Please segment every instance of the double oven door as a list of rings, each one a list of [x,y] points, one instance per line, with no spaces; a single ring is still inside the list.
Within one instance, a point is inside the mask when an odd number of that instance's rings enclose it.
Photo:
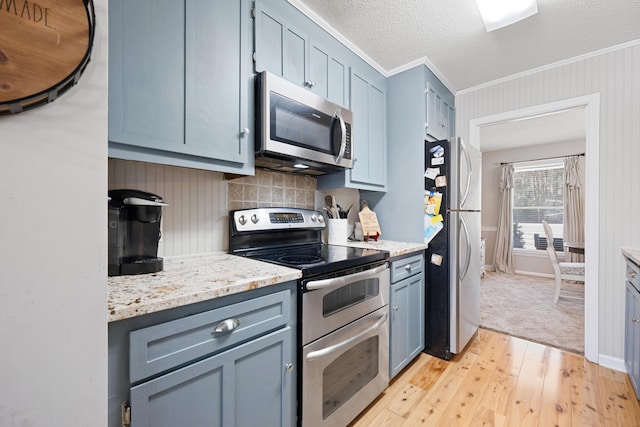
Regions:
[[[302,295],[302,397],[302,425],[306,427],[346,425],[351,421],[387,387],[389,379],[388,366],[388,318],[389,272],[387,263],[371,269],[342,276],[305,282],[306,291]]]

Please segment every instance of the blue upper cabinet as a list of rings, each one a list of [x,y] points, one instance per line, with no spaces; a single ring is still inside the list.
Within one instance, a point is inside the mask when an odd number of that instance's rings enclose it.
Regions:
[[[283,77],[303,87],[307,79],[307,61],[309,46],[309,37],[291,24],[276,10],[272,9],[263,2],[257,1],[255,5],[255,71],[260,72],[266,70]]]
[[[454,122],[455,118],[454,97],[449,91],[432,72],[425,67],[426,72],[425,79],[425,139],[436,140],[448,139],[455,136],[455,129]]]
[[[333,46],[311,37],[302,29],[316,32],[320,30],[315,24],[296,17],[297,11],[285,2],[276,3],[266,0],[258,0],[255,5],[255,71],[260,72],[266,70],[283,77],[299,86],[304,87],[340,105],[348,107],[348,89],[349,67],[346,61],[334,47],[339,43],[333,39]]]
[[[205,0],[109,0],[109,156],[121,158],[227,172],[253,174],[253,122],[251,44],[251,16],[248,2],[213,2]]]
[[[387,175],[386,162],[386,83],[385,77],[289,3],[282,0],[255,0],[255,72],[267,70],[283,77],[335,103],[350,109],[354,113],[353,138],[354,165],[352,169],[318,177],[318,187],[322,189],[345,187],[385,192]]]
[[[387,144],[386,121],[386,81],[382,76],[360,71],[354,67],[350,67],[350,103],[353,114],[353,149],[354,163],[352,169],[318,177],[318,189],[340,188],[344,187],[375,191],[387,191]]]
[[[305,85],[311,90],[321,96],[328,99],[334,103],[349,108],[349,66],[346,60],[316,40],[311,40],[309,55],[309,77]]]

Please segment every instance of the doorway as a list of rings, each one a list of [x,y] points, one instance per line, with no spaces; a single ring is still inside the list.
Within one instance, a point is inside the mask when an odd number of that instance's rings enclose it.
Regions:
[[[599,217],[598,199],[599,193],[599,116],[600,112],[599,99],[599,94],[593,94],[506,112],[490,116],[470,120],[470,144],[481,149],[481,128],[487,126],[535,117],[541,117],[576,108],[585,108],[585,133],[586,147],[585,170],[589,172],[585,174],[585,270],[585,313],[590,313],[585,318],[585,358],[595,363],[599,363],[598,338],[599,319],[598,306],[598,263],[599,259],[598,250],[599,235],[598,231]]]

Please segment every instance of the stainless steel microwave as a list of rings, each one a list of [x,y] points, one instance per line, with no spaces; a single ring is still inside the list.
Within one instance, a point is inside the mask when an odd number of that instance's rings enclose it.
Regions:
[[[288,172],[299,172],[314,175],[319,175],[333,171],[353,167],[352,129],[353,115],[351,111],[271,73],[264,71],[256,75],[256,166]]]

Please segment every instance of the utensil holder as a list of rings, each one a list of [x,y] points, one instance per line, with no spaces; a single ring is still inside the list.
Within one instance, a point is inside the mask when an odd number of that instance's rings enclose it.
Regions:
[[[348,219],[328,219],[328,244],[346,244],[348,235]]]

